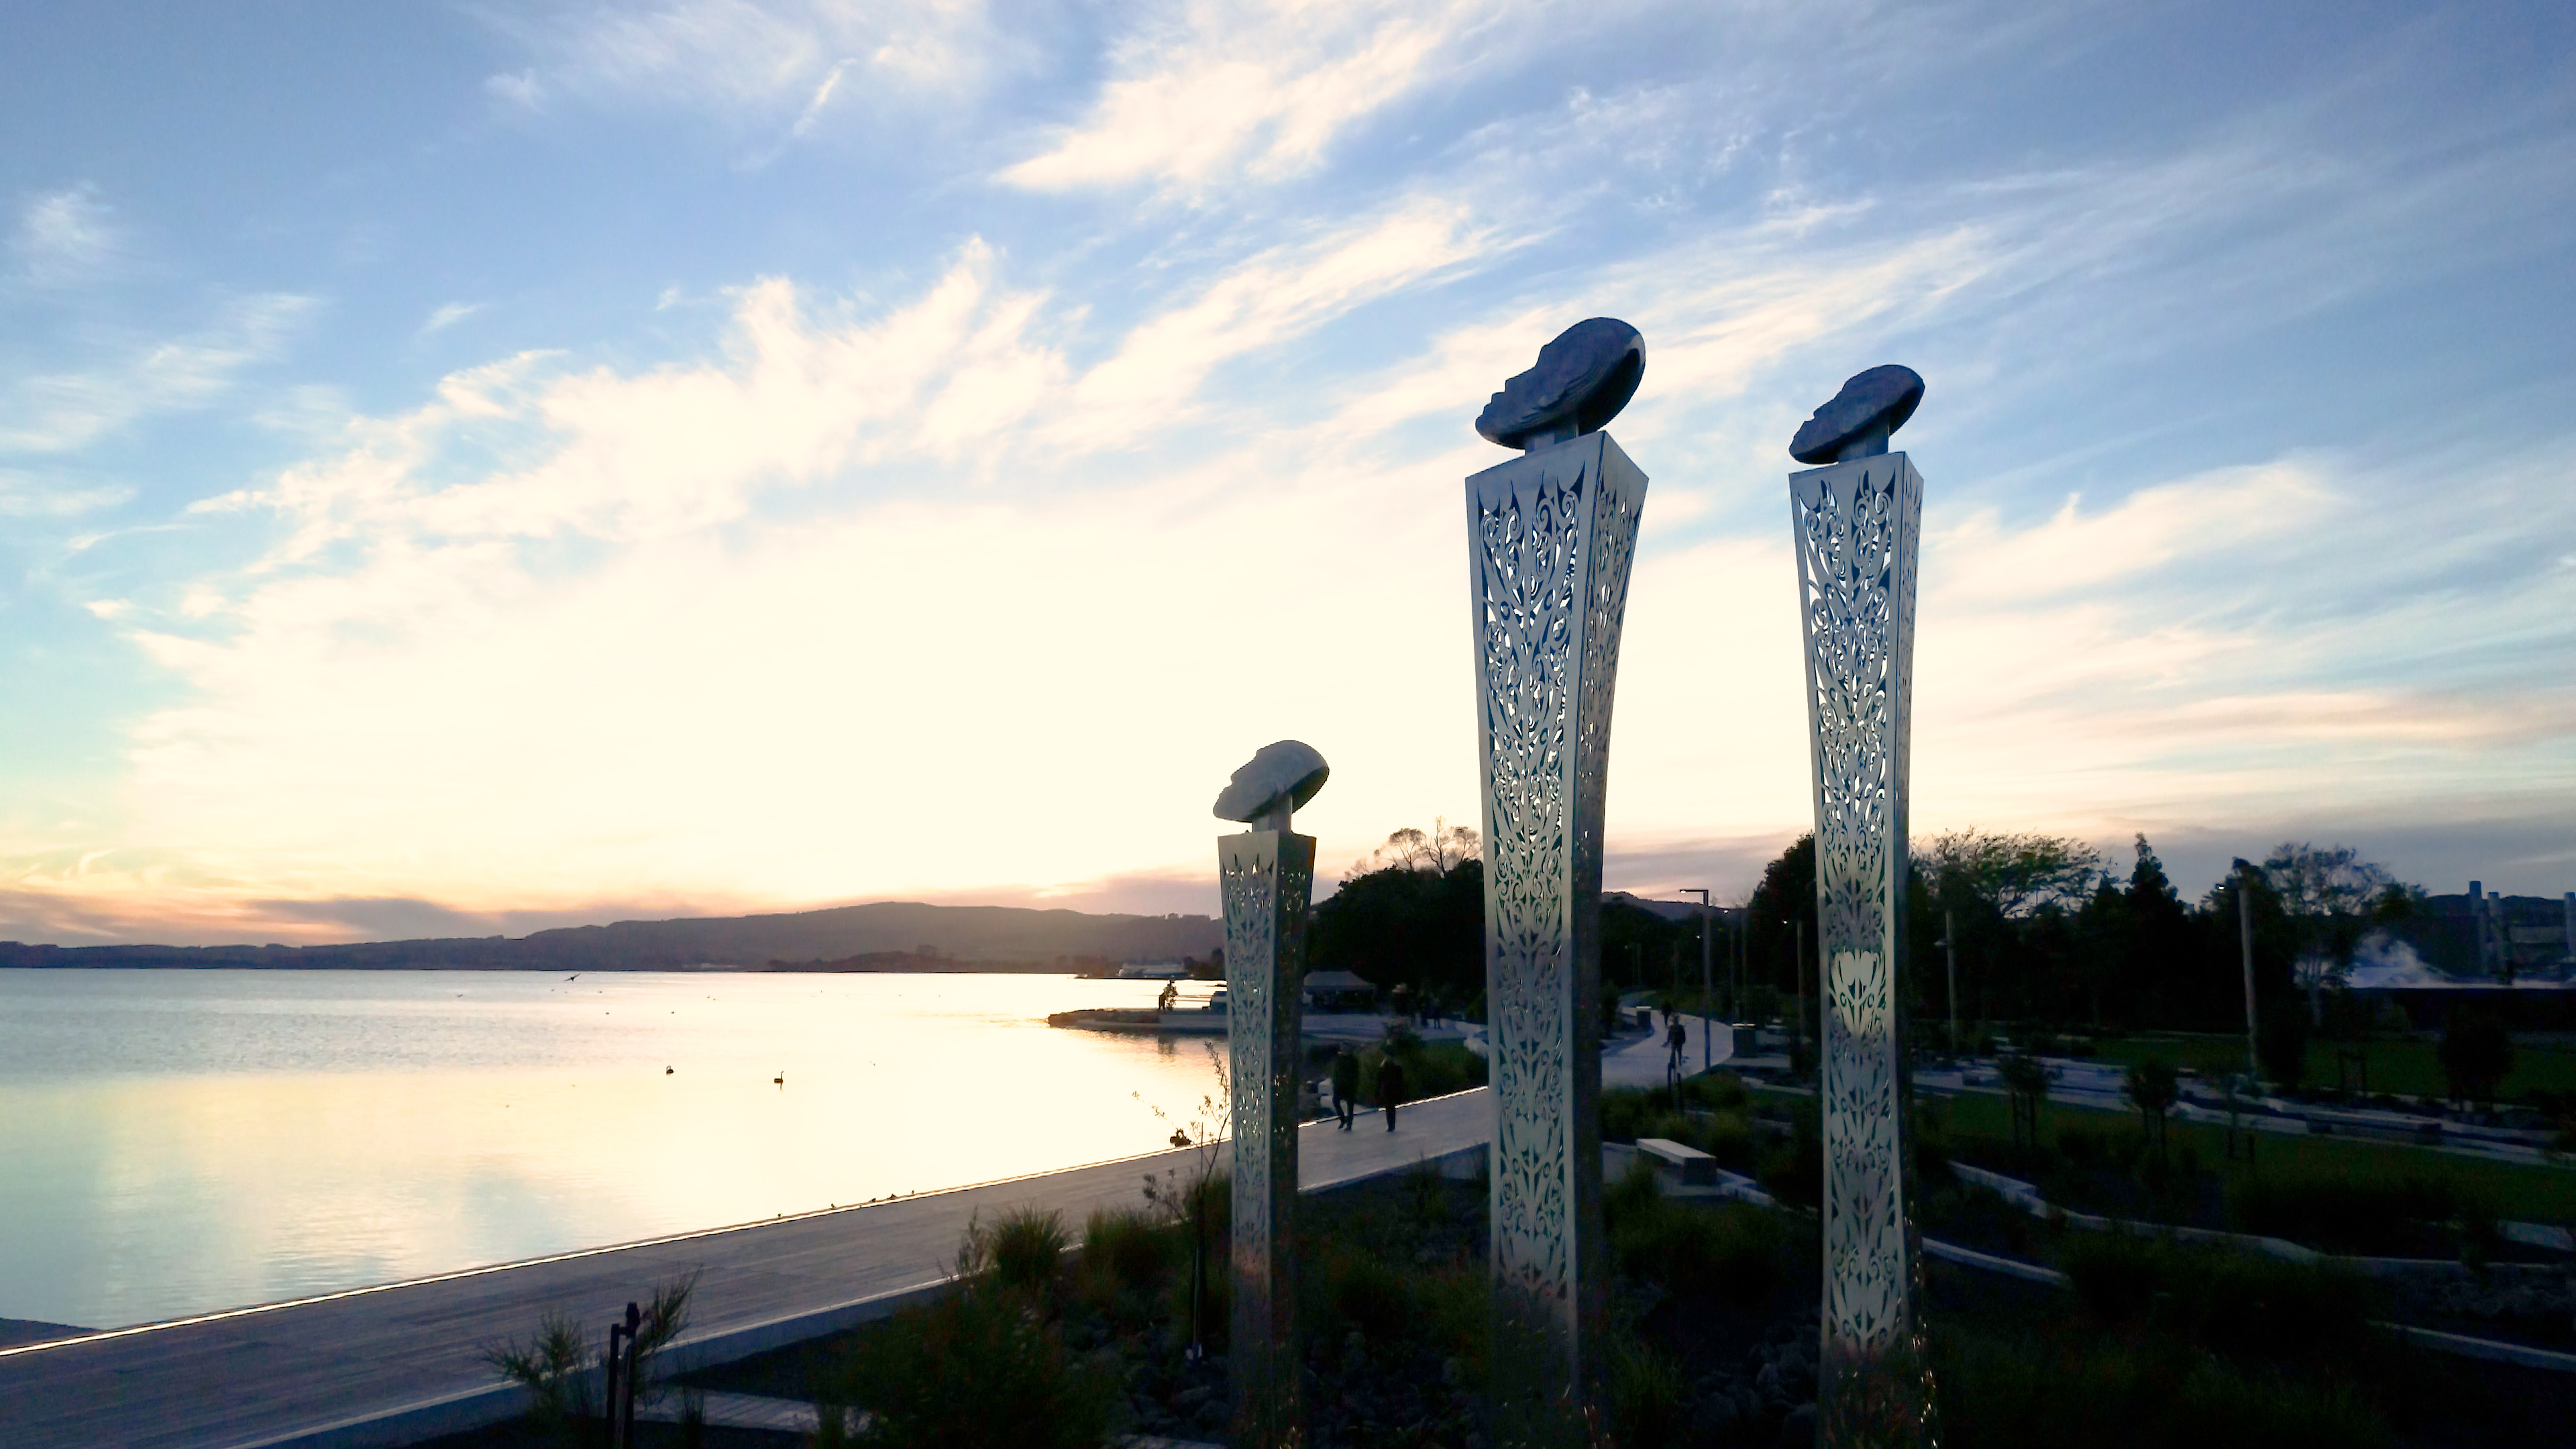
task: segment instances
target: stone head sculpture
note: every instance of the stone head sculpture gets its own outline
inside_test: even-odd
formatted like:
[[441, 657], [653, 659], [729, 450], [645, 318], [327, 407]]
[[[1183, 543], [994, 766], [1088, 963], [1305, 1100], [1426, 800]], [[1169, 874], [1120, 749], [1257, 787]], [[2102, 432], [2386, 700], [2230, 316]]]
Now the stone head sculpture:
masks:
[[1575, 324], [1543, 347], [1533, 368], [1508, 379], [1502, 391], [1494, 394], [1475, 424], [1478, 434], [1500, 445], [1531, 451], [1602, 428], [1631, 400], [1641, 381], [1645, 358], [1642, 337], [1635, 327], [1613, 318], [1593, 318]]
[[1291, 813], [1317, 795], [1329, 776], [1329, 767], [1319, 753], [1304, 743], [1287, 739], [1264, 747], [1235, 772], [1213, 805], [1216, 818], [1247, 823], [1255, 829], [1289, 830]]
[[1818, 408], [1789, 444], [1793, 459], [1807, 464], [1823, 464], [1887, 454], [1890, 436], [1908, 420], [1920, 402], [1926, 384], [1911, 368], [1891, 364], [1871, 368], [1848, 379], [1836, 396]]

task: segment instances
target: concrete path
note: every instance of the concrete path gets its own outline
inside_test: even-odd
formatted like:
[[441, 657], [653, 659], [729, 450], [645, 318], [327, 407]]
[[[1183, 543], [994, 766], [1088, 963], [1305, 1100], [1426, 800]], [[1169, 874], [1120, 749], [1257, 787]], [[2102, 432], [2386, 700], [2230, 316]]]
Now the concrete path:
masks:
[[[658, 1282], [698, 1273], [692, 1329], [672, 1351], [676, 1368], [721, 1362], [873, 1320], [938, 1293], [969, 1219], [1031, 1204], [1061, 1211], [1075, 1232], [1092, 1209], [1139, 1206], [1142, 1176], [1187, 1164], [1185, 1149], [893, 1201], [548, 1258], [52, 1343], [0, 1349], [0, 1442], [15, 1449], [107, 1445], [198, 1449], [399, 1444], [497, 1421], [522, 1410], [519, 1392], [500, 1384], [478, 1355], [486, 1345], [532, 1332], [549, 1311], [568, 1315], [595, 1335]], [[1347, 1134], [1313, 1123], [1301, 1132], [1301, 1186], [1309, 1192], [1444, 1159], [1453, 1170], [1490, 1139], [1491, 1098], [1483, 1089], [1405, 1106], [1393, 1133], [1375, 1124]]]
[[[1657, 1014], [1658, 1027], [1654, 1032], [1612, 1045], [1603, 1053], [1602, 1086], [1659, 1088], [1665, 1085], [1669, 1050], [1664, 1043], [1661, 1012]], [[1688, 1037], [1683, 1053], [1683, 1075], [1696, 1075], [1702, 1068], [1702, 1043], [1709, 1043], [1711, 1066], [1729, 1063], [1734, 1047], [1732, 1025], [1697, 1016], [1682, 1016]]]

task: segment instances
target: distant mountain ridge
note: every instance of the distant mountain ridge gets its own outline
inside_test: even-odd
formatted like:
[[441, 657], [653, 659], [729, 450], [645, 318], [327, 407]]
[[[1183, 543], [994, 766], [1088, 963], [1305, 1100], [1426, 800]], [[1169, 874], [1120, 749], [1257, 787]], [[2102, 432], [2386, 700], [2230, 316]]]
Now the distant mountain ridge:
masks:
[[521, 938], [446, 938], [308, 946], [208, 946], [121, 945], [69, 947], [0, 942], [0, 967], [265, 967], [289, 969], [465, 969], [646, 970], [715, 965], [751, 970], [876, 958], [885, 966], [843, 965], [843, 969], [1070, 971], [1093, 963], [1203, 956], [1223, 944], [1222, 924], [1207, 916], [1094, 915], [1068, 910], [880, 902], [804, 912], [724, 918], [685, 918], [546, 930]]

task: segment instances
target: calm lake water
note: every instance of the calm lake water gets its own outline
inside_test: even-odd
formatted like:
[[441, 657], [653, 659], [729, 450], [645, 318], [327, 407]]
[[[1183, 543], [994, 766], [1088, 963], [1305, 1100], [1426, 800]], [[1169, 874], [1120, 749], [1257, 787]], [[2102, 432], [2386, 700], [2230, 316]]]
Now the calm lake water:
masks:
[[1160, 984], [1021, 976], [458, 972], [0, 970], [0, 1317], [116, 1327], [1139, 1154], [1169, 1136], [1146, 1103], [1186, 1121], [1215, 1080], [1202, 1045], [1047, 1028], [1045, 1014], [1086, 1006], [1149, 1005]]

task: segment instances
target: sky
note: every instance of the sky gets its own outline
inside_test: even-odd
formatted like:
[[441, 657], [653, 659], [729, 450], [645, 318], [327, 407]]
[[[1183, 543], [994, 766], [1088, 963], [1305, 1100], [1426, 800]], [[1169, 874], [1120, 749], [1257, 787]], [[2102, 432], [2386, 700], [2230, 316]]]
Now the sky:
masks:
[[2284, 839], [2347, 843], [2411, 881], [2556, 896], [2576, 876], [2576, 10], [2556, 4], [1851, 3], [1847, 0], [1090, 4], [931, 0], [375, 6], [253, 1], [12, 8], [0, 89], [0, 935], [28, 941], [324, 942], [903, 899], [1213, 913], [1213, 795], [1257, 746], [1293, 736], [1327, 756], [1333, 780], [1301, 815], [1330, 881], [1393, 829], [1478, 816], [1461, 478], [1506, 458], [1470, 428], [1486, 397], [1565, 325], [1610, 314], [1646, 337], [1645, 383], [1610, 431], [1650, 477], [1619, 676], [1607, 820], [1608, 886], [1738, 899], [1811, 814], [1786, 491], [1788, 436], [1852, 372], [1901, 361], [1929, 381], [1900, 445], [1927, 479], [1912, 745], [1915, 828], [2046, 829], [2126, 856], [2143, 832], [2187, 894]]

